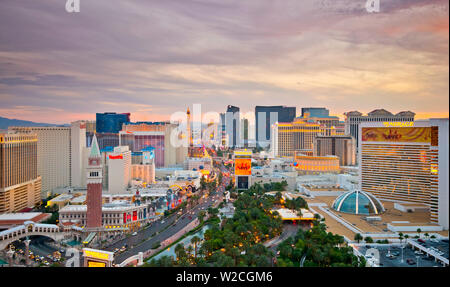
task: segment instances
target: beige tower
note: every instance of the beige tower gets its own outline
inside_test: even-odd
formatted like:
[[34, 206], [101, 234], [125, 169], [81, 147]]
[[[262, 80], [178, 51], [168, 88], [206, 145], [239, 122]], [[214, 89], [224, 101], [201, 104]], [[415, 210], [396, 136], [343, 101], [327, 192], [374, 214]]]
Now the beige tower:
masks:
[[191, 116], [189, 108], [187, 110], [187, 136], [189, 137], [188, 141], [189, 145], [189, 147], [192, 147], [193, 145], [193, 141], [191, 127]]

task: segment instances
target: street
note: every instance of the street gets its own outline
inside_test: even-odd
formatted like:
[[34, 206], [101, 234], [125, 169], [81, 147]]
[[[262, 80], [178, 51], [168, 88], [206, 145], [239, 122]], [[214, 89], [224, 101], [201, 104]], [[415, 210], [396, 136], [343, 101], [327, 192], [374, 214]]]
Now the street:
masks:
[[180, 217], [176, 212], [167, 217], [152, 223], [150, 226], [137, 232], [138, 234], [129, 236], [105, 248], [108, 251], [114, 251], [114, 249], [127, 245], [127, 249], [121, 253], [116, 253], [113, 261], [117, 264], [134, 255], [151, 249], [156, 244], [168, 239], [197, 218], [200, 211], [206, 210], [215, 203], [223, 201], [223, 194], [226, 184], [228, 184], [229, 178], [223, 176], [222, 183], [218, 186], [216, 194], [208, 196], [207, 198], [199, 198], [199, 204], [188, 210], [187, 207], [183, 209], [183, 213]]

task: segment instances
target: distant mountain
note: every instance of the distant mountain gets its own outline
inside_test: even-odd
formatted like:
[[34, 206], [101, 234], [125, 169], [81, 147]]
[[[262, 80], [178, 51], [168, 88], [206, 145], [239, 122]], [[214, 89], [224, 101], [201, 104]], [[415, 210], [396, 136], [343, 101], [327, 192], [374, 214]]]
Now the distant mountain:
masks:
[[[41, 123], [37, 123], [30, 121], [21, 120], [15, 119], [11, 119], [0, 117], [0, 130], [7, 130], [9, 126], [22, 126], [27, 127], [34, 126], [64, 126], [60, 125], [54, 124]], [[68, 125], [64, 125], [65, 127], [66, 126]]]

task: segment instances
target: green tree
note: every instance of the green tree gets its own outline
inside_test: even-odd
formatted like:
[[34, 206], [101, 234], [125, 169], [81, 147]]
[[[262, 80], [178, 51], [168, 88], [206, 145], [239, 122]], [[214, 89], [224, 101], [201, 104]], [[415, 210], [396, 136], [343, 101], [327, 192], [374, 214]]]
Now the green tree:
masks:
[[373, 243], [374, 242], [373, 239], [369, 236], [368, 236], [364, 238], [365, 242], [368, 243]]
[[419, 228], [418, 227], [417, 232], [419, 236], [420, 239], [420, 235], [422, 230]]
[[199, 244], [201, 241], [200, 237], [198, 237], [197, 235], [191, 238], [191, 243], [194, 247], [194, 257], [196, 260], [197, 256], [197, 253], [199, 245]]
[[363, 238], [361, 234], [360, 233], [356, 233], [354, 237], [354, 240], [357, 241], [358, 244], [362, 239], [363, 241]]

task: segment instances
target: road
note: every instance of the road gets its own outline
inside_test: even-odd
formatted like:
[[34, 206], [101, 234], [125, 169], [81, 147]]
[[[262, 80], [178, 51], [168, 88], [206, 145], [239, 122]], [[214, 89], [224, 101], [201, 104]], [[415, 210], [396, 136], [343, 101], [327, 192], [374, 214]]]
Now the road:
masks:
[[[209, 196], [206, 199], [202, 197], [199, 201], [198, 205], [188, 210], [184, 207], [182, 216], [179, 219], [177, 213], [173, 214], [166, 218], [155, 222], [151, 225], [143, 230], [137, 231], [137, 235], [127, 237], [106, 248], [107, 251], [112, 251], [116, 248], [120, 248], [126, 244], [129, 246], [123, 253], [117, 253], [114, 257], [114, 262], [117, 264], [122, 262], [126, 259], [141, 252], [144, 252], [151, 249], [157, 242], [162, 242], [175, 234], [188, 224], [196, 219], [201, 210], [206, 210], [212, 205], [217, 202], [221, 202], [223, 199], [223, 194], [226, 184], [228, 184], [229, 178], [223, 177], [222, 184], [219, 186], [215, 195]], [[157, 235], [156, 232], [160, 232]]]
[[278, 245], [282, 242], [288, 238], [292, 236], [295, 236], [300, 226], [298, 224], [296, 225], [289, 223], [284, 223], [283, 227], [283, 231], [279, 237], [275, 238], [264, 244], [267, 247], [275, 254], [276, 254]]

